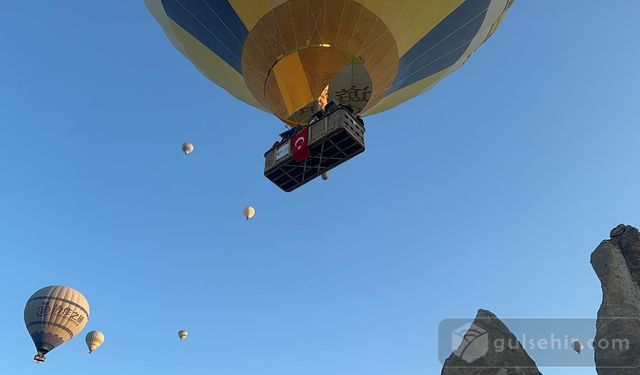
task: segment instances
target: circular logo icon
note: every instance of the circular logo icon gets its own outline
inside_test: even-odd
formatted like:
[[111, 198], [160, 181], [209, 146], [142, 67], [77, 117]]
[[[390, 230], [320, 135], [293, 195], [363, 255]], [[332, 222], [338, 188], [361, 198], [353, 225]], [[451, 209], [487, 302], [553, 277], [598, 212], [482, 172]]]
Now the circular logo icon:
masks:
[[36, 316], [38, 316], [40, 317], [48, 315], [50, 311], [50, 307], [48, 303], [44, 303], [38, 307], [36, 311]]

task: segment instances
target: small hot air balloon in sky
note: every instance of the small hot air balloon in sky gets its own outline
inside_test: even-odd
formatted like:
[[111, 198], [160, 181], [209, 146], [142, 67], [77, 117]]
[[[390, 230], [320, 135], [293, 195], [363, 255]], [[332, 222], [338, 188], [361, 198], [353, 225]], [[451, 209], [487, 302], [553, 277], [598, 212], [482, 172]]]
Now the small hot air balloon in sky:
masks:
[[246, 219], [247, 220], [248, 220], [254, 217], [255, 213], [255, 210], [252, 206], [248, 206], [243, 209], [243, 214]]
[[187, 338], [189, 334], [188, 331], [184, 330], [180, 330], [178, 333], [178, 336], [181, 341], [183, 341]]
[[104, 335], [102, 332], [95, 330], [88, 332], [85, 338], [85, 341], [89, 350], [89, 353], [91, 353], [102, 345], [104, 341]]
[[191, 143], [187, 142], [182, 144], [182, 150], [185, 155], [187, 155], [191, 154], [194, 150], [194, 145]]
[[583, 350], [584, 349], [584, 345], [579, 341], [574, 341], [572, 344], [572, 346], [573, 350], [580, 354]]
[[90, 312], [88, 301], [80, 292], [72, 288], [64, 286], [48, 286], [37, 291], [30, 297], [25, 306], [24, 315], [25, 324], [37, 350], [34, 360], [38, 362], [44, 362], [46, 354], [55, 348], [70, 340], [82, 331], [88, 321]]

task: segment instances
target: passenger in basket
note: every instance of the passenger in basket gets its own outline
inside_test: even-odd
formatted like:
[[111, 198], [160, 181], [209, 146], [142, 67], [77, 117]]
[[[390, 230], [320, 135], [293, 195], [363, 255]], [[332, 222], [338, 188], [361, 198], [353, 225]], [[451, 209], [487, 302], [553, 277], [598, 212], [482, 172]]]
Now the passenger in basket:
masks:
[[312, 115], [310, 122], [311, 123], [312, 123], [321, 119], [324, 117], [324, 112], [321, 108], [319, 111]]
[[286, 131], [280, 134], [282, 141], [280, 142], [284, 142], [293, 136], [296, 132], [296, 130], [294, 126]]

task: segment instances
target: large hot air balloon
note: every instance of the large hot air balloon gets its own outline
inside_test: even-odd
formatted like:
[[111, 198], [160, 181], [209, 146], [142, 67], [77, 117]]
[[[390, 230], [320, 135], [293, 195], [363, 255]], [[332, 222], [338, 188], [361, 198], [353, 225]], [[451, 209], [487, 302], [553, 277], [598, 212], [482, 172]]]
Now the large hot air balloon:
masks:
[[89, 350], [89, 353], [91, 353], [98, 348], [104, 343], [105, 338], [103, 333], [99, 331], [95, 330], [88, 332], [85, 338], [85, 341]]
[[[176, 48], [189, 59], [205, 76], [237, 98], [253, 106], [273, 114], [289, 125], [309, 125], [328, 101], [348, 108], [353, 117], [370, 115], [390, 109], [426, 91], [465, 63], [474, 51], [493, 34], [504, 18], [513, 0], [218, 0], [144, 0], [147, 6]], [[277, 176], [270, 173], [276, 162], [289, 163], [286, 146], [278, 153], [272, 166], [267, 155], [265, 175], [286, 191], [292, 187], [277, 180], [289, 178], [296, 181], [296, 187], [313, 173], [313, 178], [334, 166], [322, 164], [322, 159], [310, 168], [287, 168]], [[363, 150], [357, 152], [341, 151], [342, 162]], [[311, 147], [311, 159], [322, 149]], [[324, 141], [311, 135], [310, 143]]]
[[356, 113], [371, 114], [389, 109], [419, 94], [462, 65], [469, 57], [497, 28], [513, 0], [263, 0], [145, 0], [146, 4], [175, 46], [199, 68], [205, 76], [241, 100], [273, 114], [290, 123], [304, 122], [316, 110], [318, 98], [328, 85], [330, 99], [353, 107]]
[[58, 346], [70, 340], [82, 331], [89, 319], [90, 309], [86, 298], [78, 291], [72, 288], [64, 286], [49, 286], [39, 290], [30, 297], [25, 306], [24, 315], [25, 324], [37, 350], [34, 360], [38, 362], [44, 362], [46, 354]]

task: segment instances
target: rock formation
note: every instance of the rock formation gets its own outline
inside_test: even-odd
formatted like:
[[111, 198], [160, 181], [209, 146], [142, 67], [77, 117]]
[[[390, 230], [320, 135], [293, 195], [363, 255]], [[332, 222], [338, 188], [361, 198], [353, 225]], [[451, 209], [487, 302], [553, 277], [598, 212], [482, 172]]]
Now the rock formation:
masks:
[[[535, 363], [522, 347], [520, 343], [503, 322], [498, 319], [493, 313], [480, 309], [475, 319], [465, 334], [461, 344], [446, 360], [441, 375], [541, 375]], [[496, 345], [497, 341], [501, 344]]]
[[622, 224], [611, 230], [611, 239], [603, 241], [591, 255], [591, 264], [601, 282], [603, 297], [602, 303], [598, 312], [597, 331], [594, 344], [596, 368], [599, 375], [640, 375], [640, 233], [636, 228]]

